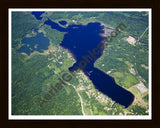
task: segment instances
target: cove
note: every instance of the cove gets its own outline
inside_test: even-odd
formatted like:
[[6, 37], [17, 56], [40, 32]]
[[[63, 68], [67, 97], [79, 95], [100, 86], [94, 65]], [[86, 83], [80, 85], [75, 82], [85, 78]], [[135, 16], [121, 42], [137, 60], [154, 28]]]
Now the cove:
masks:
[[42, 19], [41, 15], [46, 12], [42, 11], [36, 12], [38, 11], [35, 12], [32, 12], [32, 16], [33, 14], [37, 20], [42, 20]]
[[60, 21], [58, 22], [62, 25], [66, 25], [68, 23], [65, 21]]

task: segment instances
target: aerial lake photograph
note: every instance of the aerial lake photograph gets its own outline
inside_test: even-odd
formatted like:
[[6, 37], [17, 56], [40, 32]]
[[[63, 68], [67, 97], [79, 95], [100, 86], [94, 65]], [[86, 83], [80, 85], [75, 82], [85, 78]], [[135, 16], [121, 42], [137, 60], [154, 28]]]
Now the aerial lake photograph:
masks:
[[9, 95], [9, 115], [10, 119], [32, 119], [36, 118], [45, 119], [116, 119], [150, 119], [151, 117], [151, 67], [151, 9], [9, 9], [10, 42], [9, 57], [10, 66], [9, 70], [10, 74]]

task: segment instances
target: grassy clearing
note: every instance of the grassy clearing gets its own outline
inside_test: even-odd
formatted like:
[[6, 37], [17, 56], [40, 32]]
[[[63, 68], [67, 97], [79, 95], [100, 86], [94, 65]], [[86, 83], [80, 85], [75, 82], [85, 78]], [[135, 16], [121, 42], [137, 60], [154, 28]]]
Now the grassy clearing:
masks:
[[128, 88], [134, 85], [139, 83], [138, 79], [132, 75], [128, 73], [124, 72], [112, 72], [114, 73], [110, 73], [112, 74], [110, 75], [114, 77], [116, 82], [121, 86], [125, 88]]

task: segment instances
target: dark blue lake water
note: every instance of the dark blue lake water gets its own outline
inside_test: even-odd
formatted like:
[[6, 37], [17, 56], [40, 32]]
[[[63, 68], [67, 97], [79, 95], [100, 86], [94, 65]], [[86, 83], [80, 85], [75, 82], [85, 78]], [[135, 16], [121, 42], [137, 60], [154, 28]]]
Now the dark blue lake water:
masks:
[[38, 11], [35, 12], [32, 12], [32, 16], [33, 14], [37, 20], [41, 20], [42, 19], [41, 15], [46, 12], [42, 11], [36, 12]]
[[60, 21], [58, 22], [62, 25], [66, 25], [68, 23], [65, 21]]
[[[104, 26], [100, 24], [102, 23], [97, 22], [89, 23], [86, 25], [75, 25], [77, 24], [70, 25], [66, 28], [61, 27], [58, 23], [54, 22], [48, 18], [49, 19], [44, 22], [44, 25], [48, 25], [49, 26], [53, 29], [55, 29], [61, 32], [65, 32], [63, 40], [60, 45], [64, 48], [69, 50], [72, 54], [76, 61], [74, 65], [68, 69], [72, 72], [78, 68], [80, 68], [84, 73], [93, 83], [96, 89], [100, 91], [104, 94], [108, 96], [113, 100], [118, 103], [126, 107], [127, 107], [132, 103], [134, 99], [134, 95], [128, 91], [116, 84], [114, 78], [113, 78], [102, 71], [95, 67], [94, 66], [95, 61], [102, 56], [104, 48], [105, 41], [105, 37], [101, 36], [104, 32]], [[29, 42], [29, 40], [25, 39], [24, 43]], [[33, 42], [34, 42], [36, 41], [36, 37]], [[62, 25], [65, 22], [63, 21]], [[34, 47], [31, 44], [32, 48]], [[24, 46], [25, 50], [26, 46]]]
[[[37, 33], [37, 34], [36, 36], [32, 37], [26, 37], [23, 39], [22, 40], [22, 46], [18, 51], [19, 53], [23, 52], [27, 54], [28, 55], [29, 55], [33, 52], [35, 51], [39, 51], [39, 52], [43, 53], [43, 50], [47, 50], [49, 45], [49, 39], [43, 36], [45, 35], [42, 33]], [[35, 31], [37, 32], [37, 30]]]

